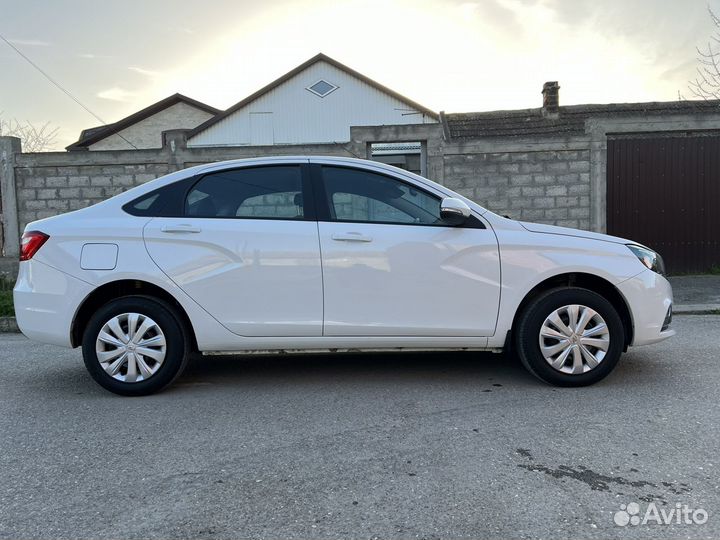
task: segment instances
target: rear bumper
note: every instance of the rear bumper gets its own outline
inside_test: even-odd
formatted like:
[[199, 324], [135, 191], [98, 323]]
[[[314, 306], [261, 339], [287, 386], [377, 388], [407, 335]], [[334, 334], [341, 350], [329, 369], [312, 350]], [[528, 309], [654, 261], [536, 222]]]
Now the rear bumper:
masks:
[[18, 325], [23, 334], [33, 340], [67, 347], [71, 347], [71, 327], [77, 308], [83, 300], [93, 289], [91, 285], [39, 261], [31, 260], [20, 263], [18, 277], [13, 294], [16, 317]]
[[673, 298], [671, 285], [664, 277], [647, 269], [640, 274], [619, 284], [618, 288], [625, 298], [630, 309], [633, 322], [634, 332], [632, 346], [644, 345], [659, 342], [676, 334], [672, 328], [663, 329], [668, 313], [672, 309]]

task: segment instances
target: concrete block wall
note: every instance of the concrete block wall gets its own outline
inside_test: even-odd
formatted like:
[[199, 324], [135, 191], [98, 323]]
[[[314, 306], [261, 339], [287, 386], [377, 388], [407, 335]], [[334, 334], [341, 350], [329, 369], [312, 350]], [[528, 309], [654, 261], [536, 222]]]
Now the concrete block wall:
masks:
[[15, 222], [10, 214], [5, 219], [6, 255], [16, 255], [18, 244], [9, 226], [16, 222], [18, 235], [29, 222], [88, 206], [167, 173], [190, 166], [224, 160], [267, 155], [334, 155], [365, 158], [372, 142], [424, 141], [427, 176], [495, 212], [518, 219], [586, 229], [594, 228], [593, 217], [598, 201], [593, 201], [591, 139], [583, 136], [523, 140], [509, 139], [466, 141], [447, 141], [438, 125], [405, 125], [395, 126], [353, 127], [351, 143], [288, 146], [187, 148], [184, 130], [165, 132], [164, 148], [148, 150], [77, 152], [27, 154], [17, 153], [17, 141], [0, 141], [7, 149], [4, 155], [9, 156], [0, 180], [9, 196], [15, 197]]
[[[341, 144], [261, 147], [240, 147], [187, 149], [184, 130], [165, 132], [165, 146], [161, 149], [121, 151], [61, 152], [26, 154], [14, 153], [8, 167], [12, 172], [7, 181], [15, 187], [14, 204], [19, 234], [32, 221], [86, 207], [111, 197], [138, 185], [177, 170], [192, 166], [220, 161], [268, 155], [302, 155], [309, 154], [355, 156], [357, 149]], [[6, 255], [13, 256], [17, 254], [17, 238], [12, 238], [15, 244], [4, 250]], [[15, 140], [13, 149], [17, 152], [18, 146]]]
[[585, 121], [584, 133], [551, 132], [527, 138], [507, 137], [503, 138], [453, 139], [443, 123], [381, 126], [352, 126], [350, 143], [333, 144], [187, 148], [184, 130], [167, 131], [163, 135], [163, 148], [144, 150], [22, 154], [19, 139], [0, 136], [0, 194], [2, 205], [2, 232], [0, 243], [6, 256], [18, 256], [19, 234], [29, 221], [83, 207], [164, 174], [197, 164], [247, 157], [274, 155], [333, 155], [366, 158], [373, 142], [422, 142], [424, 160], [423, 167], [426, 176], [459, 192], [493, 211], [515, 218], [605, 232], [606, 228], [606, 188], [607, 134], [717, 130], [720, 125], [720, 112], [690, 112], [681, 114], [641, 114], [591, 118]]
[[590, 229], [590, 148], [558, 149], [532, 149], [510, 148], [503, 152], [502, 145], [492, 151], [470, 151], [463, 153], [444, 155], [443, 160], [445, 185], [494, 212], [516, 219], [584, 229]]
[[302, 217], [302, 207], [295, 205], [295, 193], [277, 193], [275, 194], [252, 197], [241, 204], [236, 213], [237, 216], [265, 216], [293, 218]]
[[111, 197], [150, 180], [171, 172], [169, 163], [139, 163], [122, 165], [109, 163], [66, 165], [62, 166], [46, 165], [36, 157], [32, 164], [15, 168], [15, 175], [19, 229], [23, 230], [26, 224], [35, 220], [86, 207]]
[[592, 230], [593, 205], [605, 200], [592, 201], [592, 170], [591, 137], [587, 135], [552, 135], [527, 138], [492, 138], [472, 140], [453, 140], [443, 133], [441, 125], [353, 127], [351, 131], [353, 139], [359, 147], [364, 143], [380, 141], [387, 142], [425, 141], [427, 177], [497, 213], [517, 219]]
[[[334, 155], [366, 158], [370, 143], [377, 141], [425, 141], [428, 177], [453, 189], [493, 211], [517, 219], [588, 229], [592, 228], [590, 139], [585, 137], [520, 140], [446, 141], [439, 125], [406, 125], [397, 126], [353, 127], [351, 143], [289, 146], [187, 148], [184, 130], [165, 132], [164, 148], [148, 150], [77, 152], [27, 154], [17, 153], [17, 142], [3, 141], [9, 161], [0, 180], [10, 196], [15, 198], [15, 222], [19, 234], [30, 221], [86, 207], [167, 173], [190, 166], [224, 160], [267, 155]], [[6, 235], [6, 255], [15, 256], [18, 244], [12, 233]], [[14, 217], [8, 216], [6, 226], [12, 224]]]

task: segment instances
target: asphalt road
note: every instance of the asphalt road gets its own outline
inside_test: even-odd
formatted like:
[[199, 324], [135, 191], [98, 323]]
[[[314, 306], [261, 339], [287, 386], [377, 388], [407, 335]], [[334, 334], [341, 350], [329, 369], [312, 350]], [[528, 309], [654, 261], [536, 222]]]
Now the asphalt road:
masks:
[[[514, 359], [488, 354], [448, 354], [200, 359], [194, 362], [175, 386], [158, 396], [121, 399], [102, 390], [86, 375], [79, 352], [35, 344], [18, 335], [0, 336], [0, 537], [5, 538], [514, 538], [720, 538], [720, 407], [720, 316], [681, 316], [673, 322], [679, 334], [669, 342], [630, 351], [610, 377], [592, 388], [558, 390], [535, 381]], [[667, 511], [679, 503], [708, 512], [706, 524], [617, 526], [613, 519], [621, 504], [638, 503], [643, 516], [650, 502]]]

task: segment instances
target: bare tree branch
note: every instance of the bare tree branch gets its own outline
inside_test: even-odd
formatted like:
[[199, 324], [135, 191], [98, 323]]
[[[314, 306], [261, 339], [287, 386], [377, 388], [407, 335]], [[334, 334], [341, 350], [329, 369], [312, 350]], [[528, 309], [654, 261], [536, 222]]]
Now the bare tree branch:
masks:
[[694, 97], [706, 100], [713, 100], [720, 99], [720, 17], [714, 13], [712, 9], [708, 6], [708, 11], [711, 18], [712, 22], [716, 28], [715, 34], [703, 49], [697, 48], [697, 54], [698, 66], [696, 70], [696, 75], [695, 79], [688, 82], [688, 89]]
[[21, 122], [16, 119], [7, 120], [2, 117], [3, 113], [0, 111], [0, 136], [13, 136], [22, 139], [22, 148], [24, 152], [40, 152], [47, 151], [53, 148], [59, 130], [58, 126], [53, 128], [49, 122], [39, 126], [34, 125], [29, 122]]

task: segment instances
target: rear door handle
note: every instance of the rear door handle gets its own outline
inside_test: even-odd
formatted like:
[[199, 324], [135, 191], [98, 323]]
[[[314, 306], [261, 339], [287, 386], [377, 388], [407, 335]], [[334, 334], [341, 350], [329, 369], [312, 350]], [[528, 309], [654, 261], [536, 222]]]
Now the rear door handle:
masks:
[[358, 232], [349, 232], [345, 233], [336, 233], [332, 234], [331, 238], [336, 241], [364, 242], [371, 242], [372, 238], [364, 235]]
[[197, 233], [201, 232], [201, 228], [187, 224], [176, 224], [174, 225], [166, 225], [161, 228], [161, 231], [167, 233]]

